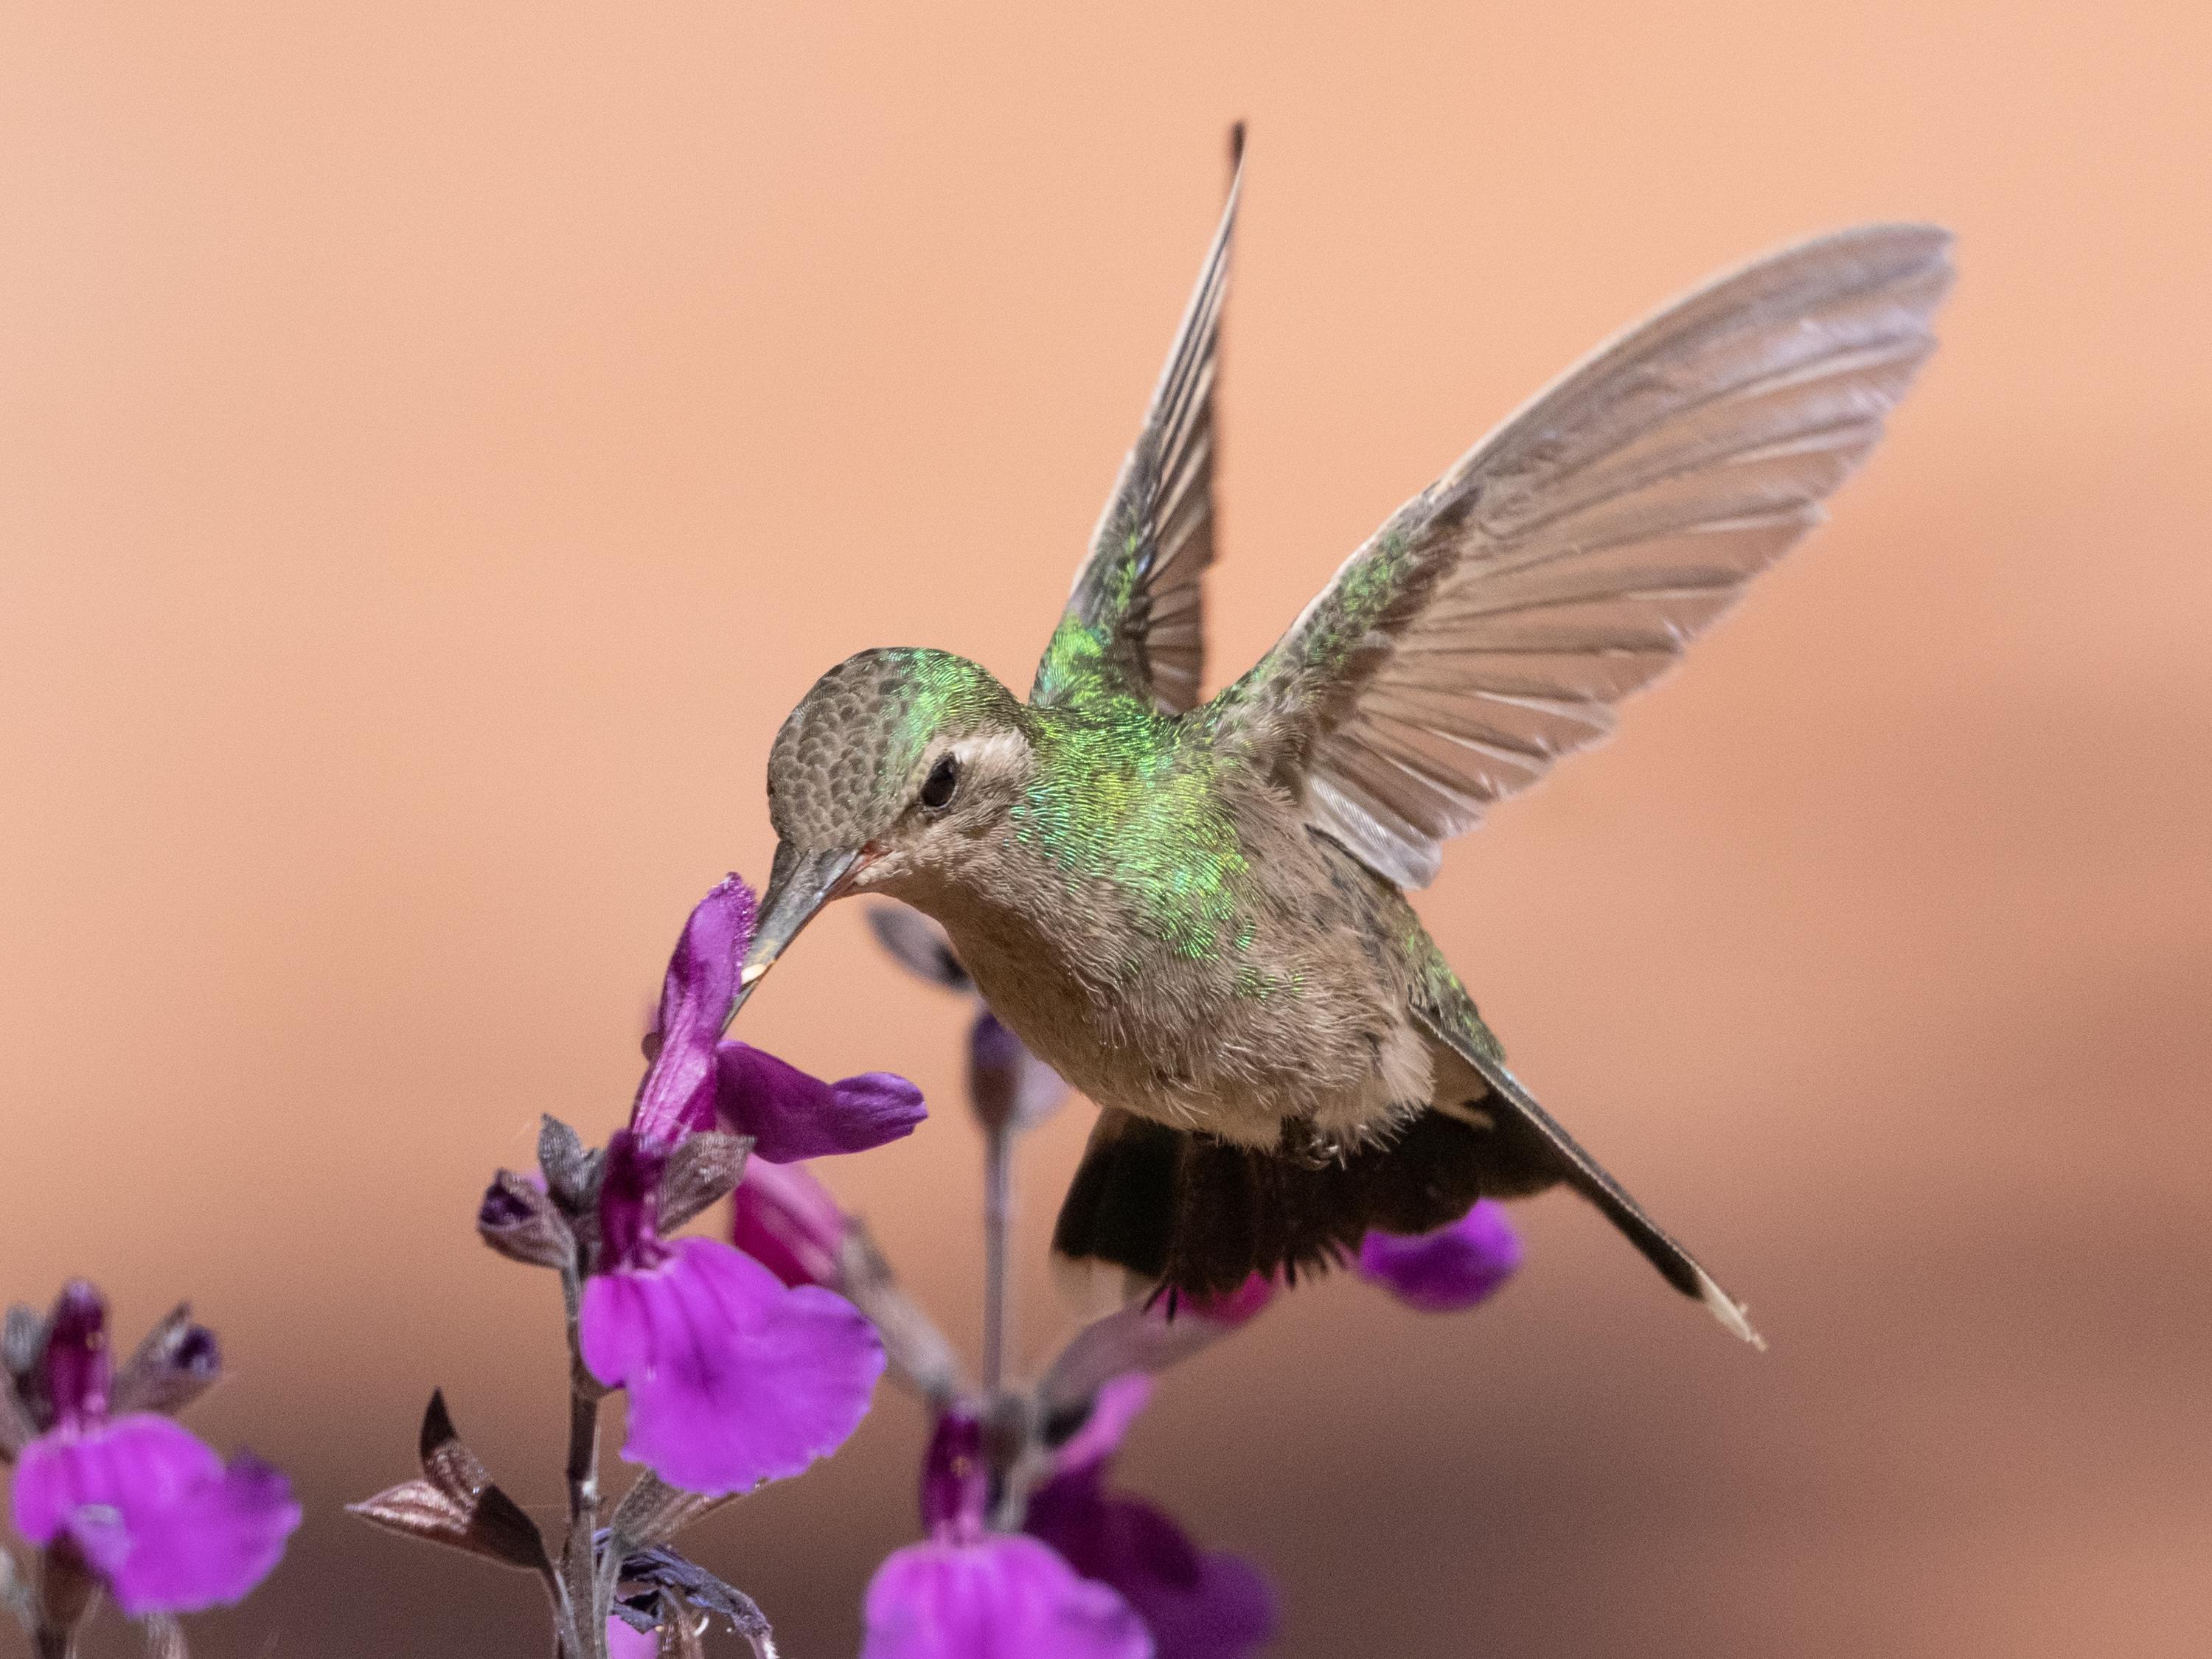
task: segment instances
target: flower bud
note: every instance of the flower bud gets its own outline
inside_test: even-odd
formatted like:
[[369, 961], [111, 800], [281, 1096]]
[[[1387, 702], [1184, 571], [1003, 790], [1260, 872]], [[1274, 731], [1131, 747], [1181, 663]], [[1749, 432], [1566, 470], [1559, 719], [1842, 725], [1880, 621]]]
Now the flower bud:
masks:
[[221, 1351], [212, 1331], [192, 1322], [189, 1304], [180, 1304], [149, 1334], [114, 1379], [112, 1409], [117, 1416], [142, 1410], [175, 1415], [221, 1379]]
[[491, 1249], [507, 1258], [530, 1265], [559, 1269], [574, 1263], [576, 1248], [574, 1235], [547, 1191], [533, 1178], [502, 1169], [485, 1191], [477, 1220], [478, 1234]]

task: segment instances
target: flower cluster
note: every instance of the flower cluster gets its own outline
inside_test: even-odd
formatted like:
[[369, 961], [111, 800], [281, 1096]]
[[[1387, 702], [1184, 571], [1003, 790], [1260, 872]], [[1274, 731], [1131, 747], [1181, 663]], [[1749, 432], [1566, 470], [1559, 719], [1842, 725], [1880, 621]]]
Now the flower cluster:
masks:
[[118, 1371], [111, 1363], [104, 1298], [82, 1279], [67, 1285], [45, 1319], [20, 1305], [7, 1315], [0, 1393], [0, 1463], [14, 1462], [13, 1516], [17, 1533], [41, 1552], [36, 1591], [15, 1584], [12, 1571], [0, 1571], [0, 1582], [42, 1652], [64, 1652], [103, 1588], [130, 1618], [146, 1621], [169, 1653], [184, 1652], [173, 1616], [240, 1601], [273, 1571], [302, 1514], [283, 1474], [243, 1452], [227, 1462], [173, 1419], [222, 1376], [216, 1340], [181, 1306], [157, 1325]]
[[[754, 1163], [734, 1193], [732, 1238], [788, 1285], [834, 1287], [855, 1298], [884, 1331], [895, 1368], [931, 1402], [935, 1424], [921, 1482], [924, 1540], [887, 1558], [867, 1589], [863, 1659], [1238, 1659], [1270, 1640], [1279, 1623], [1275, 1596], [1264, 1575], [1235, 1554], [1202, 1550], [1169, 1514], [1109, 1485], [1113, 1458], [1152, 1394], [1154, 1376], [1250, 1322], [1278, 1298], [1280, 1286], [1256, 1275], [1232, 1295], [1212, 1301], [1130, 1305], [1080, 1330], [1030, 1390], [1006, 1388], [994, 1356], [1004, 1337], [1004, 1290], [986, 1285], [985, 1381], [971, 1386], [928, 1318], [902, 1295], [863, 1229], [805, 1168]], [[1011, 1139], [1045, 1119], [1065, 1096], [1065, 1085], [975, 998], [971, 983], [935, 926], [910, 911], [884, 908], [870, 913], [878, 939], [910, 970], [975, 1002], [968, 1045], [970, 1103], [996, 1170]], [[1522, 1245], [1496, 1205], [1482, 1203], [1459, 1223], [1415, 1238], [1370, 1232], [1352, 1264], [1358, 1273], [1418, 1310], [1449, 1312], [1484, 1302], [1518, 1267]], [[1005, 1254], [989, 1240], [1005, 1206], [987, 1193], [987, 1273]]]
[[[629, 1121], [598, 1151], [549, 1118], [534, 1173], [499, 1172], [479, 1207], [479, 1234], [506, 1256], [559, 1271], [568, 1313], [572, 1380], [568, 1533], [556, 1548], [489, 1477], [434, 1397], [422, 1428], [421, 1475], [356, 1508], [380, 1525], [538, 1572], [546, 1586], [565, 1659], [701, 1654], [708, 1625], [724, 1620], [766, 1658], [775, 1650], [767, 1621], [749, 1599], [668, 1547], [677, 1533], [720, 1503], [803, 1469], [851, 1435], [887, 1366], [925, 1400], [933, 1425], [921, 1482], [924, 1539], [886, 1558], [866, 1588], [864, 1659], [1240, 1659], [1270, 1640], [1279, 1622], [1273, 1588], [1251, 1563], [1200, 1546], [1165, 1511], [1115, 1486], [1113, 1461], [1163, 1372], [1261, 1316], [1286, 1288], [1257, 1275], [1226, 1297], [1132, 1304], [1082, 1328], [1029, 1385], [1009, 1382], [1007, 1237], [1012, 1147], [1066, 1097], [1065, 1085], [988, 1012], [934, 926], [904, 910], [874, 913], [876, 931], [902, 963], [970, 999], [968, 1094], [986, 1148], [984, 1346], [976, 1378], [807, 1164], [820, 1157], [867, 1150], [912, 1132], [925, 1113], [912, 1084], [880, 1072], [827, 1083], [723, 1034], [736, 1006], [755, 916], [751, 891], [732, 876], [696, 908], [671, 959]], [[1482, 1302], [1515, 1270], [1521, 1245], [1492, 1205], [1418, 1239], [1369, 1234], [1352, 1266], [1415, 1308], [1448, 1311]], [[621, 1454], [646, 1470], [607, 1514], [597, 1486], [599, 1405], [616, 1389], [627, 1394], [629, 1432]], [[733, 1198], [728, 1239], [678, 1231], [726, 1194]]]
[[[538, 1571], [547, 1585], [565, 1656], [594, 1659], [657, 1627], [679, 1644], [695, 1639], [702, 1615], [720, 1613], [768, 1653], [768, 1626], [747, 1599], [664, 1547], [675, 1533], [717, 1503], [797, 1473], [843, 1443], [864, 1416], [886, 1360], [876, 1326], [842, 1294], [717, 1239], [677, 1231], [730, 1192], [748, 1169], [874, 1147], [910, 1133], [926, 1114], [919, 1091], [903, 1079], [878, 1072], [827, 1083], [746, 1043], [725, 1039], [756, 915], [752, 891], [732, 875], [694, 908], [672, 955], [646, 1048], [647, 1062], [626, 1126], [595, 1152], [564, 1125], [547, 1119], [535, 1174], [499, 1171], [478, 1208], [479, 1234], [503, 1255], [560, 1272], [568, 1314], [573, 1382], [569, 1537], [556, 1553], [460, 1443], [437, 1399], [423, 1427], [421, 1477], [355, 1507], [379, 1525]], [[603, 1527], [597, 1485], [597, 1412], [602, 1395], [619, 1389], [628, 1398], [628, 1433], [621, 1455], [647, 1469]]]

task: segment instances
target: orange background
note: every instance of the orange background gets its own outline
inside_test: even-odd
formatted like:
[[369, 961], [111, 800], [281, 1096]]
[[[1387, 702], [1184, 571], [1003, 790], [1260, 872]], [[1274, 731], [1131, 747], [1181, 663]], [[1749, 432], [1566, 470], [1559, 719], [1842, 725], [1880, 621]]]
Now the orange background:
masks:
[[[1231, 319], [1214, 680], [1252, 659], [1375, 523], [1572, 356], [1705, 272], [1796, 235], [1870, 217], [1930, 216], [1961, 236], [1944, 350], [1838, 513], [1626, 728], [1459, 849], [1422, 907], [1539, 1092], [1751, 1302], [1774, 1352], [1731, 1344], [1569, 1200], [1525, 1207], [1530, 1265], [1492, 1310], [1440, 1322], [1332, 1281], [1173, 1377], [1126, 1457], [1127, 1479], [1279, 1576], [1291, 1656], [2198, 1654], [2212, 1598], [2209, 1050], [2212, 524], [2212, 25], [2202, 6], [1974, 3], [955, 8], [12, 3], [0, 15], [0, 1292], [42, 1302], [74, 1270], [108, 1285], [126, 1338], [187, 1293], [224, 1334], [236, 1374], [194, 1419], [293, 1470], [312, 1512], [282, 1574], [240, 1611], [195, 1621], [202, 1655], [539, 1653], [533, 1587], [369, 1532], [334, 1507], [403, 1474], [430, 1386], [523, 1499], [558, 1504], [554, 1286], [474, 1244], [476, 1195], [547, 1109], [603, 1133], [628, 1105], [643, 1012], [684, 910], [724, 869], [766, 870], [763, 761], [777, 720], [823, 666], [872, 643], [957, 648], [1024, 685], [1166, 345], [1218, 204], [1227, 120], [1252, 120], [1249, 191]], [[977, 1145], [959, 1109], [953, 1006], [878, 960], [852, 906], [825, 918], [747, 1016], [750, 1036], [817, 1070], [908, 1069], [939, 1105], [915, 1139], [831, 1171], [926, 1300], [972, 1337]], [[912, 1532], [917, 1413], [890, 1390], [844, 1455], [702, 1528], [696, 1552], [759, 1596], [797, 1659], [852, 1652], [866, 1572]], [[1054, 1340], [1042, 1243], [1088, 1113], [1071, 1109], [1024, 1163], [1024, 1352]]]

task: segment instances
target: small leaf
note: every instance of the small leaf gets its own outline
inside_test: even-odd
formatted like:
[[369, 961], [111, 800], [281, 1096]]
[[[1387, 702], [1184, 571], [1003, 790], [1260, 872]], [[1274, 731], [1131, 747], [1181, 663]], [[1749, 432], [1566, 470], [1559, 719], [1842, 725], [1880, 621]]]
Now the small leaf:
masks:
[[632, 1550], [647, 1549], [667, 1543], [679, 1532], [733, 1497], [708, 1498], [672, 1486], [648, 1469], [637, 1479], [616, 1510], [608, 1530]]
[[46, 1341], [46, 1319], [38, 1311], [20, 1303], [8, 1308], [3, 1326], [0, 1326], [0, 1361], [9, 1376], [19, 1378], [28, 1376], [37, 1363]]
[[10, 1466], [20, 1449], [38, 1434], [39, 1430], [27, 1407], [18, 1395], [11, 1379], [0, 1379], [0, 1467]]
[[596, 1204], [603, 1155], [586, 1150], [576, 1131], [548, 1115], [543, 1118], [538, 1151], [538, 1162], [552, 1197], [571, 1218], [591, 1211]]
[[753, 1142], [750, 1137], [704, 1130], [685, 1138], [671, 1157], [659, 1191], [659, 1225], [670, 1232], [729, 1194], [741, 1178]]
[[518, 1568], [550, 1575], [552, 1567], [537, 1524], [490, 1480], [483, 1464], [458, 1437], [440, 1391], [434, 1394], [426, 1412], [417, 1445], [425, 1478], [404, 1482], [348, 1510], [386, 1530], [471, 1553]]
[[116, 1376], [111, 1408], [117, 1415], [139, 1411], [177, 1414], [220, 1380], [222, 1372], [221, 1354], [212, 1331], [192, 1322], [189, 1304], [180, 1304], [151, 1330]]

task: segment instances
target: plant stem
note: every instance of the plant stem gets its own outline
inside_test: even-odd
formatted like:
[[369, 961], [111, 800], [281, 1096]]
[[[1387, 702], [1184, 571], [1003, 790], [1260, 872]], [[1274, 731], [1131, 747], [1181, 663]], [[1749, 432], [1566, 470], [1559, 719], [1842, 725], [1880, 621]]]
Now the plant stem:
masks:
[[994, 1400], [1002, 1389], [1010, 1322], [1008, 1238], [1012, 1204], [1011, 1156], [1013, 1136], [1007, 1126], [994, 1125], [987, 1128], [983, 1217], [985, 1255], [981, 1384], [986, 1401]]
[[605, 1612], [599, 1592], [595, 1540], [599, 1522], [599, 1394], [592, 1389], [580, 1357], [579, 1322], [581, 1285], [575, 1269], [562, 1273], [570, 1361], [570, 1411], [566, 1473], [570, 1521], [560, 1567], [567, 1613], [564, 1644], [569, 1659], [608, 1659], [605, 1624]]

